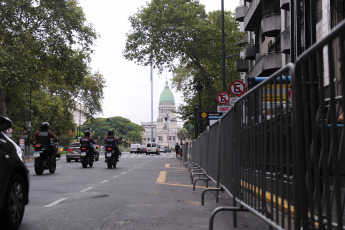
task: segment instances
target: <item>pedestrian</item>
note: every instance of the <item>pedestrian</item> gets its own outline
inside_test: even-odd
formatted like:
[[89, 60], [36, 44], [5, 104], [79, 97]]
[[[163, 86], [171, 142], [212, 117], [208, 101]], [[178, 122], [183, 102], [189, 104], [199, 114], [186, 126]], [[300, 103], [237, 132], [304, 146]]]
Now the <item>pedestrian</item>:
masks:
[[177, 158], [179, 153], [180, 147], [178, 143], [176, 143], [175, 148], [176, 154], [176, 158]]

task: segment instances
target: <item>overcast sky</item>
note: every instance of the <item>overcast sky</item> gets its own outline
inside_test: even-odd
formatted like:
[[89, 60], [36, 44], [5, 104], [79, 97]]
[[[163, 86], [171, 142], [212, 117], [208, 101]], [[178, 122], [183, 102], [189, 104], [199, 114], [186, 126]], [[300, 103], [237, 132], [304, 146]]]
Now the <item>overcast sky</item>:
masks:
[[[140, 6], [146, 5], [147, 0], [129, 0], [125, 1], [107, 0], [78, 0], [83, 9], [88, 22], [92, 23], [100, 37], [96, 42], [95, 51], [92, 57], [91, 67], [93, 72], [98, 71], [103, 75], [106, 80], [106, 88], [104, 89], [103, 114], [97, 115], [100, 117], [108, 117], [121, 116], [129, 119], [133, 122], [139, 124], [151, 121], [151, 96], [150, 67], [145, 67], [137, 65], [133, 62], [128, 61], [121, 55], [125, 47], [126, 33], [130, 32], [130, 25], [128, 18], [135, 13]], [[153, 120], [157, 121], [159, 99], [160, 95], [164, 88], [166, 79], [171, 87], [171, 75], [166, 71], [160, 75], [154, 69], [153, 74]], [[200, 0], [201, 4], [205, 5], [207, 11], [221, 10], [221, 0]], [[225, 0], [224, 3], [225, 10], [230, 10], [234, 13], [235, 7], [239, 5], [239, 0]], [[182, 94], [175, 91], [175, 89], [170, 87], [174, 95], [176, 106], [183, 103]]]

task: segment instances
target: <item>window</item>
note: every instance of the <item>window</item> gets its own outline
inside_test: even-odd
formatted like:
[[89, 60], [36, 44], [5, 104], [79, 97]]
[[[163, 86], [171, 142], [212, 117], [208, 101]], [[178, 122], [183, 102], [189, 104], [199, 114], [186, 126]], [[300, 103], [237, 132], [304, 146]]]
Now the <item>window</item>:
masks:
[[163, 140], [163, 137], [161, 136], [158, 137], [160, 142], [161, 141]]

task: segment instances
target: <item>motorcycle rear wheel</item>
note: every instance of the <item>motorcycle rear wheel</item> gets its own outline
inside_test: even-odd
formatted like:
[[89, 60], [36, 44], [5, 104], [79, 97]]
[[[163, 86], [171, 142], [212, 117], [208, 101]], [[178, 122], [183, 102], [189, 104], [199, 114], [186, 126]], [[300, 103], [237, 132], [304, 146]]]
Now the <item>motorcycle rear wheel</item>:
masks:
[[36, 160], [34, 166], [35, 171], [36, 175], [42, 175], [44, 171], [44, 169], [41, 161], [40, 160]]
[[85, 159], [82, 159], [81, 164], [82, 162], [82, 167], [85, 168], [87, 167], [87, 163]]
[[89, 163], [89, 166], [92, 167], [93, 167], [93, 163], [92, 159]]
[[52, 174], [55, 173], [56, 169], [56, 161], [54, 160], [52, 160], [51, 165], [49, 168], [49, 172]]
[[107, 160], [107, 165], [108, 169], [111, 169], [112, 168], [112, 164], [111, 160]]

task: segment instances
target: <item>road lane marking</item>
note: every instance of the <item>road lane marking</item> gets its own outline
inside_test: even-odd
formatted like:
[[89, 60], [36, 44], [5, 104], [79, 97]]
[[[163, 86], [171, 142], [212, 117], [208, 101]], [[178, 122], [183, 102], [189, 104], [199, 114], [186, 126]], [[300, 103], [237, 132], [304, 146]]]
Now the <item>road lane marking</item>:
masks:
[[117, 178], [119, 176], [115, 175], [117, 176], [113, 176], [113, 178]]
[[[166, 178], [167, 172], [165, 171], [161, 171], [158, 178], [157, 179], [156, 183], [158, 184], [169, 185], [173, 186], [188, 187], [193, 187], [193, 185], [187, 185], [175, 183], [166, 183], [165, 180], [166, 182]], [[194, 186], [197, 188], [207, 188], [204, 186]], [[212, 188], [214, 187], [210, 187], [208, 188]]]
[[109, 181], [107, 180], [105, 180], [99, 183], [105, 183]]
[[170, 164], [166, 164], [165, 167], [166, 168], [170, 168]]
[[126, 174], [128, 172], [123, 172], [120, 174]]
[[63, 198], [58, 200], [57, 200], [48, 205], [44, 206], [45, 207], [50, 207], [54, 206], [67, 199], [69, 198]]
[[158, 184], [162, 184], [165, 183], [166, 177], [167, 172], [165, 171], [161, 171], [158, 178], [157, 179], [156, 183]]
[[79, 191], [81, 192], [85, 192], [93, 188], [94, 187], [91, 187], [87, 188], [83, 190]]

